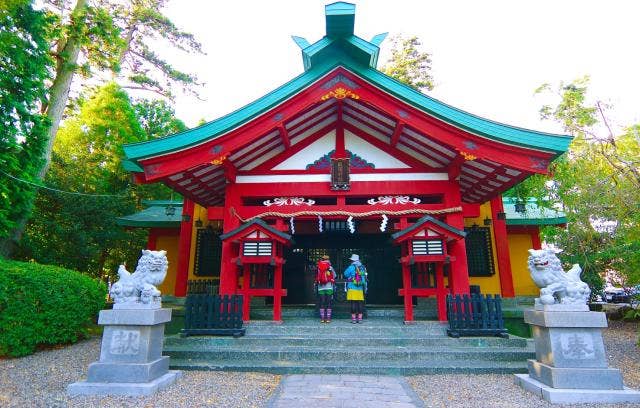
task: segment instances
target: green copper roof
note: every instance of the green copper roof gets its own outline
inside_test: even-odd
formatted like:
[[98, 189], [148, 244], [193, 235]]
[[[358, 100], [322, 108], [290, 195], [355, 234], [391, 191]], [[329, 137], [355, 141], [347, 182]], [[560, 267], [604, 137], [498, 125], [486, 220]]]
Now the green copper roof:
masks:
[[466, 232], [458, 229], [452, 226], [429, 215], [425, 215], [419, 219], [414, 223], [408, 227], [391, 235], [391, 238], [394, 240], [411, 232], [418, 229], [427, 223], [431, 223], [436, 225], [462, 238], [466, 236]]
[[330, 38], [350, 36], [354, 34], [355, 8], [354, 4], [343, 2], [337, 2], [325, 6], [326, 24], [326, 35]]
[[[182, 202], [170, 201], [143, 201], [143, 204], [151, 206], [134, 214], [116, 218], [116, 222], [119, 226], [149, 228], [153, 227], [174, 228], [179, 228], [180, 226], [182, 211]], [[175, 211], [171, 217], [166, 214], [166, 209], [170, 205], [174, 206]]]
[[[259, 99], [227, 115], [198, 127], [164, 138], [124, 146], [125, 154], [129, 160], [126, 165], [134, 171], [139, 160], [169, 153], [200, 144], [223, 135], [239, 126], [248, 122], [287, 100], [318, 81], [340, 65], [365, 81], [416, 108], [447, 123], [482, 137], [505, 143], [550, 152], [556, 157], [566, 151], [571, 140], [570, 136], [552, 134], [530, 130], [503, 124], [482, 118], [453, 107], [419, 92], [378, 71], [375, 67], [377, 61], [379, 49], [377, 45], [382, 41], [384, 34], [379, 35], [369, 42], [353, 35], [336, 20], [335, 25], [327, 28], [327, 35], [317, 42], [310, 45], [306, 40], [299, 37], [293, 38], [302, 49], [305, 72]], [[351, 10], [346, 3], [335, 3], [327, 6], [327, 16], [328, 22], [342, 17]]]
[[525, 213], [520, 213], [515, 211], [515, 206], [516, 200], [512, 198], [503, 197], [503, 205], [506, 216], [506, 225], [553, 225], [566, 224], [567, 221], [565, 213], [561, 211], [544, 208], [538, 206], [535, 199], [529, 199], [525, 205]]
[[237, 228], [224, 234], [220, 235], [220, 239], [224, 240], [241, 232], [250, 228], [255, 225], [259, 225], [263, 228], [275, 235], [280, 237], [287, 241], [292, 241], [292, 236], [276, 229], [268, 224], [260, 218], [255, 218], [248, 222], [241, 225]]

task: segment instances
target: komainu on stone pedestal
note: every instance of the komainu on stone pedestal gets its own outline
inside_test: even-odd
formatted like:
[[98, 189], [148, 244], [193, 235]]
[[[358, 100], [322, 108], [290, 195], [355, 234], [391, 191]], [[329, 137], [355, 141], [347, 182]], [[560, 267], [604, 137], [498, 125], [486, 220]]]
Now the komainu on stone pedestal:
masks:
[[118, 271], [119, 279], [111, 288], [109, 293], [115, 304], [113, 308], [140, 307], [160, 307], [160, 298], [161, 292], [155, 287], [163, 282], [166, 276], [168, 263], [165, 250], [158, 251], [142, 250], [142, 255], [139, 260], [135, 272], [131, 273], [127, 271], [124, 265], [120, 265]]
[[566, 272], [562, 269], [560, 261], [553, 250], [546, 249], [540, 250], [529, 249], [528, 266], [532, 279], [540, 289], [540, 293], [539, 302], [543, 305], [552, 305], [558, 303], [568, 305], [586, 305], [590, 295], [590, 287], [580, 279], [582, 270], [578, 264], [574, 264], [572, 268]]
[[113, 310], [101, 310], [97, 323], [104, 326], [100, 357], [99, 361], [90, 364], [86, 380], [69, 384], [67, 391], [69, 395], [126, 395], [130, 396], [151, 395], [173, 383], [181, 376], [181, 371], [169, 370], [169, 357], [162, 355], [165, 324], [171, 320], [171, 308], [161, 308], [160, 291], [154, 286], [161, 284], [165, 278], [168, 267], [166, 251], [156, 251], [144, 250], [134, 273], [129, 273], [122, 264], [119, 269], [120, 279], [110, 288], [110, 294], [115, 301]]
[[574, 265], [566, 274], [562, 269], [559, 260], [553, 250], [535, 250], [531, 249], [528, 264], [532, 278], [540, 289], [540, 298], [536, 299], [534, 310], [524, 310], [524, 321], [531, 325], [535, 344], [536, 358], [528, 360], [528, 374], [515, 374], [516, 384], [552, 403], [611, 403], [640, 402], [640, 392], [624, 387], [622, 375], [619, 369], [609, 367], [605, 348], [601, 332], [607, 325], [606, 315], [601, 312], [590, 312], [586, 303], [590, 294], [589, 287], [580, 280], [581, 267]]

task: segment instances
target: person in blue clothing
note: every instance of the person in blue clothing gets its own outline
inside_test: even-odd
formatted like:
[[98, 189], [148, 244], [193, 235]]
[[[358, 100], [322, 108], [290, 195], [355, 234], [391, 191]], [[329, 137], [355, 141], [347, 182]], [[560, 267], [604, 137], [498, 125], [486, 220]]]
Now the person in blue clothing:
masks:
[[367, 288], [367, 274], [365, 266], [360, 261], [359, 255], [353, 253], [350, 258], [352, 262], [350, 266], [344, 271], [344, 276], [348, 283], [347, 286], [347, 300], [350, 301], [351, 307], [351, 323], [361, 323], [364, 306], [364, 298]]

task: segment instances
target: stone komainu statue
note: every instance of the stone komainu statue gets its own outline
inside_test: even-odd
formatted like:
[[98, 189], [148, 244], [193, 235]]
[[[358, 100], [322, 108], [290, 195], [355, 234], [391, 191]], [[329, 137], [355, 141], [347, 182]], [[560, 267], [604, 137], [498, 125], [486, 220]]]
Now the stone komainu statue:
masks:
[[118, 271], [119, 279], [116, 283], [112, 285], [109, 293], [115, 304], [122, 306], [130, 304], [137, 304], [150, 305], [154, 303], [160, 303], [160, 298], [161, 292], [155, 287], [163, 282], [166, 276], [168, 263], [165, 250], [157, 251], [143, 250], [134, 273], [129, 273], [126, 269], [124, 265], [120, 265]]
[[579, 278], [582, 271], [578, 264], [574, 264], [572, 268], [566, 272], [563, 271], [560, 261], [553, 250], [546, 249], [540, 250], [529, 249], [528, 266], [532, 279], [540, 289], [540, 295], [539, 300], [542, 305], [550, 305], [555, 303], [577, 305], [586, 305], [590, 295], [590, 287]]

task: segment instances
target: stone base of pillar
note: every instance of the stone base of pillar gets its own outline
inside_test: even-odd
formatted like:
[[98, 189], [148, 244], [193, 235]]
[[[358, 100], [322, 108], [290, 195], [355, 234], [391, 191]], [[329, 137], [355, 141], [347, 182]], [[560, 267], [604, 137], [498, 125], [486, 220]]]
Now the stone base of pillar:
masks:
[[181, 371], [169, 371], [169, 357], [162, 356], [165, 323], [171, 321], [171, 309], [155, 308], [127, 309], [120, 308], [112, 310], [104, 310], [100, 312], [98, 324], [105, 326], [101, 346], [100, 360], [89, 365], [87, 380], [70, 384], [67, 388], [68, 395], [126, 395], [131, 396], [150, 395], [173, 383], [181, 376]]
[[178, 370], [169, 370], [167, 373], [151, 381], [143, 383], [119, 382], [92, 382], [86, 381], [70, 384], [67, 388], [67, 392], [70, 396], [83, 395], [111, 395], [134, 396], [147, 396], [152, 395], [174, 383], [182, 376], [182, 372]]
[[515, 383], [524, 389], [536, 395], [550, 403], [559, 404], [601, 403], [615, 404], [630, 403], [640, 403], [640, 392], [636, 390], [625, 387], [620, 390], [582, 389], [552, 388], [534, 379], [528, 374], [515, 374]]
[[515, 383], [551, 403], [640, 403], [640, 392], [624, 386], [620, 370], [609, 367], [601, 331], [608, 325], [604, 313], [588, 311], [587, 305], [545, 305], [535, 304], [535, 310], [525, 310], [525, 322], [532, 325], [536, 352], [536, 360], [528, 360], [528, 374], [516, 374]]

